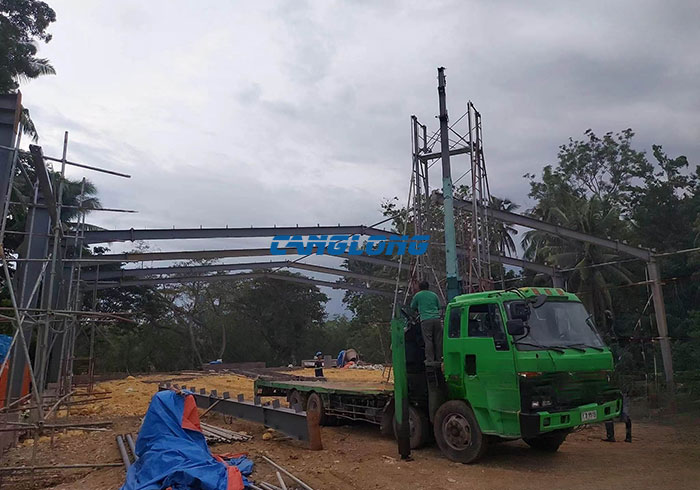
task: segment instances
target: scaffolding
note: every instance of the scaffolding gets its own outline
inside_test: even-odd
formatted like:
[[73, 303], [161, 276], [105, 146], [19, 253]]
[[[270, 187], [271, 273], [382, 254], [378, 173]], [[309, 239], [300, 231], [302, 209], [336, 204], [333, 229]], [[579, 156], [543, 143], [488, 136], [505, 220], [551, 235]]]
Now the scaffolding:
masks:
[[[483, 147], [481, 115], [470, 100], [467, 104], [466, 111], [454, 122], [449, 125], [444, 96], [444, 72], [438, 72], [441, 79], [441, 117], [444, 123], [428, 137], [428, 127], [421, 123], [415, 115], [411, 116], [412, 172], [412, 193], [411, 212], [416, 234], [434, 234], [434, 209], [441, 207], [431, 205], [436, 198], [445, 199], [445, 180], [449, 180], [449, 191], [456, 198], [469, 198], [474, 206], [469, 214], [456, 209], [451, 220], [455, 229], [456, 261], [459, 265], [454, 273], [459, 281], [459, 292], [472, 292], [493, 289], [491, 262], [494, 254], [491, 245], [491, 232], [488, 215], [485, 211], [491, 201]], [[413, 278], [415, 282], [423, 280], [434, 281], [440, 290], [447, 281], [443, 273], [437, 274], [431, 260], [430, 249], [428, 254], [415, 258]], [[429, 169], [439, 160], [443, 163], [443, 185], [442, 194], [430, 189]], [[466, 156], [466, 166], [456, 165], [455, 169], [467, 169], [452, 182], [452, 158]], [[448, 247], [448, 239], [443, 243], [432, 243], [436, 245]], [[443, 139], [446, 141], [447, 151], [442, 151]], [[439, 142], [441, 151], [433, 151]], [[460, 270], [465, 271], [463, 276], [459, 275]], [[458, 186], [464, 180], [468, 183]], [[450, 224], [446, 218], [446, 228]], [[445, 230], [445, 235], [451, 231]]]
[[[41, 146], [29, 145], [29, 152], [21, 149], [22, 128], [20, 123], [21, 97], [20, 93], [0, 96], [0, 201], [4, 207], [0, 230], [0, 257], [4, 289], [11, 306], [0, 308], [0, 320], [11, 324], [13, 333], [10, 349], [0, 368], [0, 376], [6, 373], [7, 383], [0, 412], [5, 423], [12, 421], [6, 417], [18, 411], [30, 410], [30, 423], [2, 429], [6, 432], [30, 430], [36, 437], [42, 430], [50, 427], [49, 417], [56, 417], [59, 410], [105, 398], [104, 393], [93, 392], [94, 368], [94, 331], [96, 322], [113, 321], [109, 316], [83, 309], [83, 293], [80, 288], [86, 212], [98, 209], [87, 209], [85, 192], [86, 178], [82, 179], [76, 205], [63, 204], [66, 188], [66, 167], [71, 166], [125, 177], [129, 175], [68, 161], [68, 133], [64, 133], [62, 157], [44, 157]], [[90, 347], [88, 392], [78, 392], [73, 379], [73, 366], [77, 336], [89, 326]], [[24, 216], [24, 230], [7, 229], [10, 216], [17, 225]], [[9, 250], [5, 249], [6, 238], [15, 235], [18, 246]], [[58, 162], [61, 169], [54, 170], [46, 161]], [[77, 220], [70, 222], [65, 218], [69, 214], [77, 216]], [[23, 196], [19, 189], [28, 190]]]
[[[459, 284], [458, 292], [474, 292], [494, 289], [492, 263], [514, 266], [550, 276], [554, 287], [565, 287], [564, 271], [553, 267], [507, 256], [495, 247], [492, 239], [493, 223], [497, 222], [517, 225], [620, 252], [644, 261], [651, 291], [667, 387], [672, 393], [674, 386], [671, 347], [668, 331], [660, 269], [656, 254], [651, 250], [604, 238], [598, 237], [493, 207], [484, 155], [482, 116], [469, 100], [465, 114], [449, 125], [446, 103], [444, 67], [438, 69], [438, 83], [440, 128], [427, 138], [428, 129], [412, 115], [412, 186], [415, 185], [415, 199], [411, 208], [417, 229], [422, 229], [429, 218], [427, 202], [443, 201], [445, 229], [444, 241], [434, 235], [430, 245], [445, 247], [446, 281], [449, 292], [451, 275]], [[442, 159], [442, 194], [429, 188], [428, 171], [437, 159]], [[464, 154], [469, 155], [468, 169], [459, 177], [453, 180], [450, 159]], [[458, 188], [454, 196], [453, 189], [467, 175], [472, 183], [465, 188]], [[418, 261], [419, 277], [425, 275], [426, 264]], [[460, 131], [457, 125], [467, 117], [467, 131]], [[440, 151], [433, 152], [433, 147], [440, 140]], [[453, 297], [454, 291], [448, 294], [448, 300]], [[459, 274], [459, 270], [466, 271], [463, 277]]]

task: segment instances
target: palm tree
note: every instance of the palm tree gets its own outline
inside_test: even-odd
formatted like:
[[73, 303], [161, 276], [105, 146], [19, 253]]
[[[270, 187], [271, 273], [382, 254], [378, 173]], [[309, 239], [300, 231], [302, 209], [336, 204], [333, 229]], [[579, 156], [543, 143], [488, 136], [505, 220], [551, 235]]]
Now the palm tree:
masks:
[[101, 203], [97, 196], [97, 190], [95, 186], [91, 181], [87, 180], [83, 182], [69, 179], [64, 179], [63, 186], [61, 218], [63, 222], [67, 222], [80, 217], [81, 209], [88, 213], [93, 210], [102, 208]]
[[[503, 255], [513, 255], [516, 251], [516, 246], [512, 236], [517, 234], [518, 232], [513, 225], [499, 221], [494, 220], [491, 224], [490, 228], [490, 239], [492, 249]], [[519, 206], [507, 198], [503, 199], [491, 195], [490, 208], [500, 211], [509, 212], [513, 212], [519, 208]]]
[[[64, 179], [61, 220], [74, 230], [83, 210], [86, 214], [91, 211], [102, 207], [94, 184], [88, 180], [82, 181], [68, 179]], [[12, 201], [19, 204], [12, 204], [10, 207], [6, 227], [7, 231], [16, 232], [6, 234], [4, 238], [4, 246], [7, 251], [16, 251], [25, 237], [21, 233], [25, 231], [25, 226], [27, 215], [26, 206], [32, 203], [34, 190], [23, 176], [19, 174], [19, 169], [14, 181], [12, 192]], [[61, 177], [54, 172], [49, 173], [55, 183]], [[93, 225], [86, 224], [84, 229], [99, 229]], [[33, 173], [28, 168], [28, 174]]]
[[[632, 282], [631, 273], [621, 262], [622, 257], [609, 249], [578, 241], [551, 235], [541, 231], [533, 230], [525, 233], [522, 242], [526, 258], [533, 261], [556, 266], [569, 273], [567, 280], [569, 289], [576, 292], [601, 326], [605, 320], [605, 310], [612, 310], [610, 285], [621, 282], [628, 284]], [[621, 236], [628, 227], [620, 218], [618, 209], [605, 204], [600, 198], [594, 196], [589, 199], [571, 195], [561, 195], [559, 203], [551, 207], [538, 206], [531, 214], [542, 220], [591, 235], [604, 237], [613, 236]]]

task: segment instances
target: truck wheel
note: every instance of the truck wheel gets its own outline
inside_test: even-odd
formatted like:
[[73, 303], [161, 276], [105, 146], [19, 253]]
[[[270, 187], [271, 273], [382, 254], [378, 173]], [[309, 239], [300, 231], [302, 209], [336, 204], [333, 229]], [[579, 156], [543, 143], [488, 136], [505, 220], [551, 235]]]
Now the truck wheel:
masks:
[[[413, 406], [409, 406], [409, 436], [411, 449], [418, 449], [427, 443], [430, 438], [430, 424], [428, 418]], [[393, 417], [393, 429], [395, 438], [398, 439], [398, 425]]]
[[488, 439], [481, 431], [473, 411], [465, 402], [458, 400], [451, 400], [443, 404], [436, 412], [434, 422], [434, 432], [437, 443], [441, 450], [450, 460], [467, 464], [475, 462], [485, 453], [488, 443]]
[[297, 390], [292, 390], [289, 395], [288, 402], [289, 400], [290, 406], [293, 410], [296, 404], [300, 406], [302, 411], [306, 409], [305, 408], [303, 401], [303, 397], [301, 393]]
[[329, 417], [325, 413], [323, 402], [319, 394], [313, 392], [308, 396], [306, 406], [306, 411], [309, 413], [317, 413], [319, 417], [319, 422], [321, 426], [327, 425], [329, 421]]
[[531, 447], [539, 451], [548, 452], [556, 452], [569, 434], [569, 430], [557, 430], [532, 438], [524, 438], [523, 440]]

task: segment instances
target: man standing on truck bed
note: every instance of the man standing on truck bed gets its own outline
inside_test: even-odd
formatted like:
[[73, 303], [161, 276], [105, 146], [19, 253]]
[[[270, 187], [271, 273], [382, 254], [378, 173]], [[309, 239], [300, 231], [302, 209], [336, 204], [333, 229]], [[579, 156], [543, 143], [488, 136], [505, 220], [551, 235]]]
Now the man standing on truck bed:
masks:
[[440, 314], [441, 306], [438, 296], [433, 292], [429, 290], [429, 283], [424, 281], [419, 284], [420, 291], [415, 294], [410, 306], [412, 310], [418, 311], [421, 322], [421, 330], [425, 345], [425, 357], [427, 363], [441, 361], [443, 350], [443, 332], [440, 320]]

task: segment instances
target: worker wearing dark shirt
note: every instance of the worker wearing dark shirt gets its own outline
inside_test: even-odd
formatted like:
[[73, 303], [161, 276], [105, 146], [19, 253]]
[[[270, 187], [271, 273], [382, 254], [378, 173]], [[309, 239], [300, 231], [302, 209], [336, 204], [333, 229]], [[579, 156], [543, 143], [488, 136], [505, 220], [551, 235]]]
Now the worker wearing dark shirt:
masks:
[[315, 377], [324, 377], [323, 368], [324, 363], [323, 359], [323, 355], [322, 352], [317, 352], [315, 356], [315, 364], [314, 362], [315, 370]]
[[415, 294], [411, 303], [411, 309], [419, 312], [421, 323], [421, 331], [425, 345], [425, 354], [426, 362], [437, 362], [441, 361], [443, 352], [443, 331], [440, 316], [441, 305], [438, 296], [433, 292], [429, 290], [429, 284], [424, 281], [419, 284], [420, 291]]

